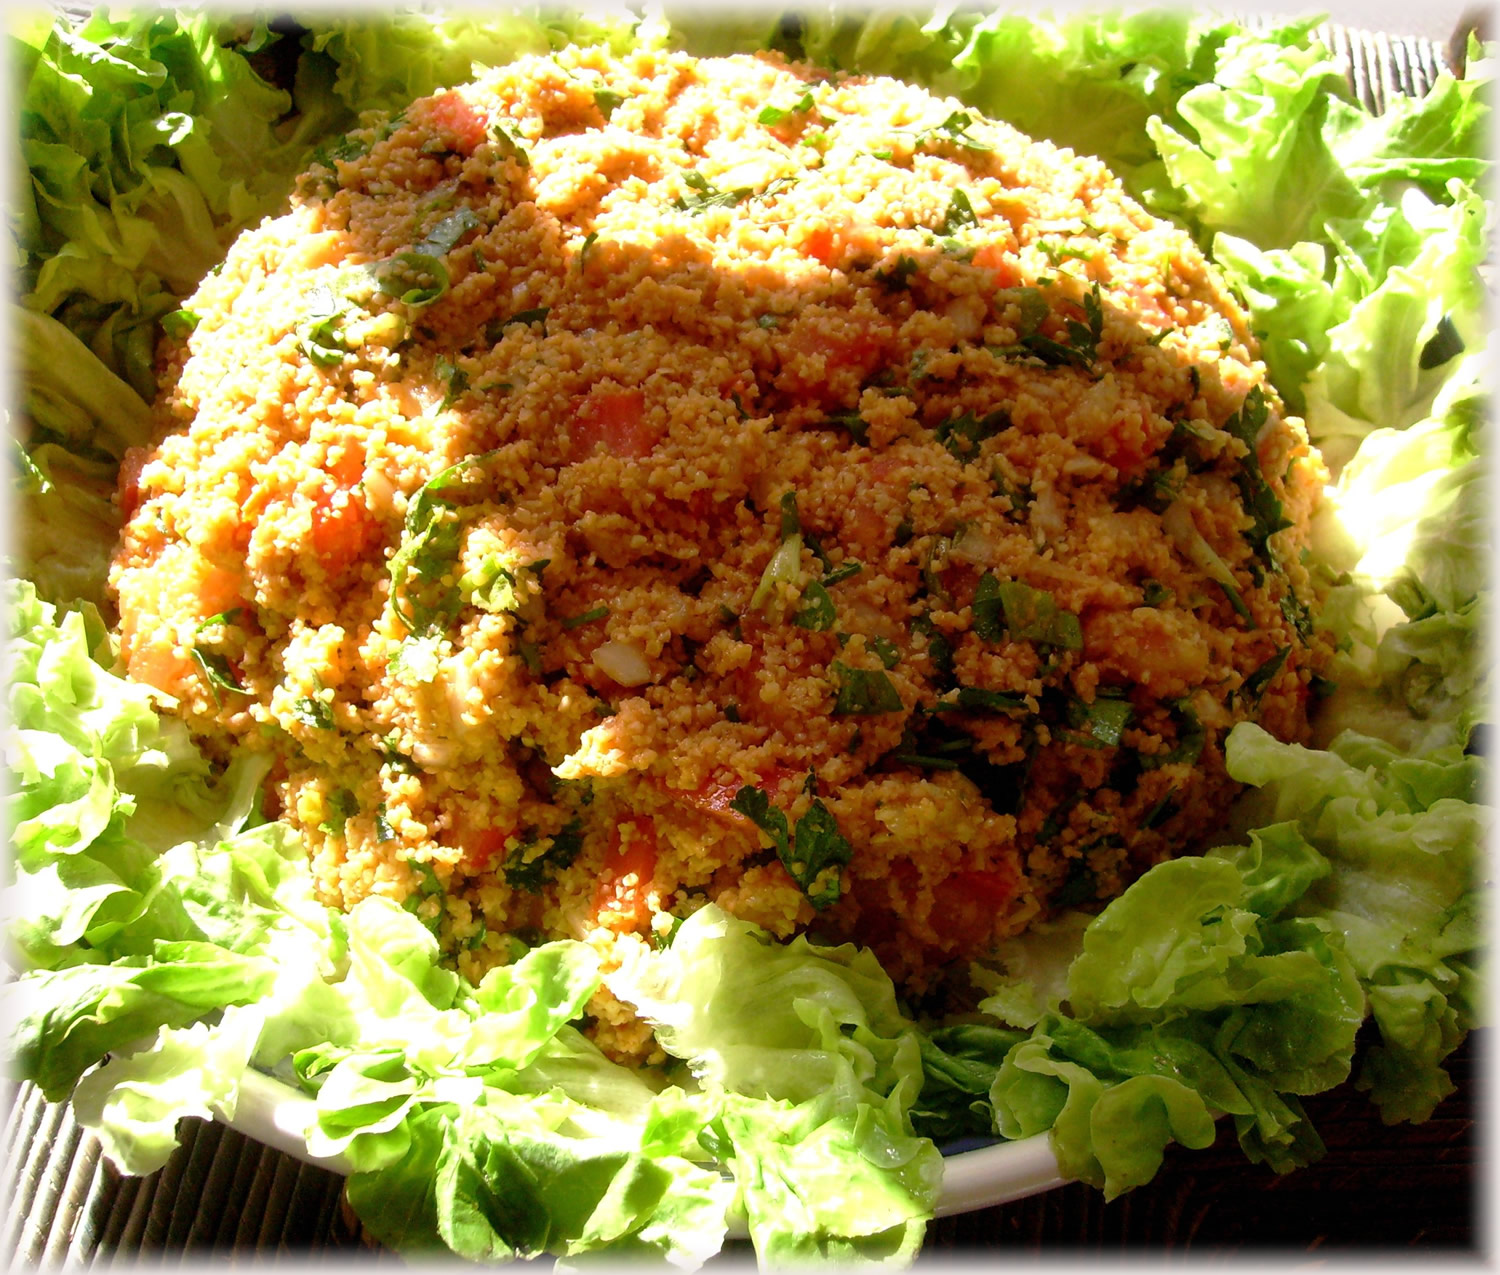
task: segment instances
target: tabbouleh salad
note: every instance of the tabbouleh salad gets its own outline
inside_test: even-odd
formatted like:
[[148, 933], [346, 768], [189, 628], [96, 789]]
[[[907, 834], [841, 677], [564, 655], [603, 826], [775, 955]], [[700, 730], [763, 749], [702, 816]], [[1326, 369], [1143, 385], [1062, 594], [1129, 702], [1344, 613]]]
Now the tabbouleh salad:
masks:
[[[1056, 906], [1110, 898], [1149, 865], [1197, 845], [1233, 796], [1222, 740], [1240, 720], [1301, 741], [1319, 656], [1301, 551], [1327, 472], [1266, 381], [1244, 314], [1186, 233], [1146, 214], [1102, 166], [893, 79], [834, 75], [766, 56], [718, 59], [574, 49], [516, 62], [357, 131], [300, 179], [289, 212], [244, 233], [191, 297], [163, 351], [160, 445], [128, 454], [121, 473], [125, 534], [111, 573], [129, 674], [167, 693], [211, 756], [269, 749], [276, 812], [303, 833], [324, 902], [346, 908], [372, 893], [411, 903], [475, 982], [532, 937], [653, 941], [708, 901], [783, 938], [802, 929], [871, 946], [896, 978], [920, 990], [948, 962], [968, 962]], [[602, 990], [593, 1008], [602, 1025], [619, 1016]], [[646, 1046], [601, 1034], [614, 1053]]]

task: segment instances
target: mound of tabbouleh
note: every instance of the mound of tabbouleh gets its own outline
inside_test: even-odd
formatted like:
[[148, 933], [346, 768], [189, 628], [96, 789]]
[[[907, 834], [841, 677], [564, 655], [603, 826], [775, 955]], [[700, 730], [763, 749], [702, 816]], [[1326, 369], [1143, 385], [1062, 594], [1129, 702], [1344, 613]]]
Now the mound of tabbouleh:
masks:
[[[128, 458], [120, 489], [127, 525], [111, 575], [130, 674], [161, 689], [214, 756], [268, 749], [279, 816], [303, 831], [325, 899], [344, 907], [371, 893], [408, 901], [472, 978], [545, 936], [656, 943], [707, 900], [784, 937], [798, 930], [868, 944], [910, 990], [1060, 906], [1111, 897], [1150, 864], [1200, 844], [1233, 797], [1220, 744], [1239, 720], [1298, 740], [1323, 654], [1308, 619], [1315, 592], [1300, 559], [1324, 467], [1266, 382], [1241, 311], [1186, 234], [1145, 214], [1104, 167], [896, 81], [830, 75], [774, 59], [573, 50], [500, 68], [353, 133], [304, 174], [287, 213], [241, 236], [171, 325], [156, 450]], [[596, 1000], [600, 1041], [619, 1055], [649, 1047], [622, 1007]]]

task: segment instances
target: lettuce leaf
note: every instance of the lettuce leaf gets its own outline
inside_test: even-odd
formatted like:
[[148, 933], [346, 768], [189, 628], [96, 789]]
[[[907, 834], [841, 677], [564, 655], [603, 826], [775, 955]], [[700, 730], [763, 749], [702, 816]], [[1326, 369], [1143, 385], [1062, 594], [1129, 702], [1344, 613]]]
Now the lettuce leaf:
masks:
[[618, 51], [635, 44], [650, 31], [638, 14], [619, 4], [600, 3], [578, 12], [521, 5], [481, 16], [458, 12], [429, 14], [390, 12], [375, 17], [314, 13], [299, 14], [309, 31], [310, 48], [329, 55], [337, 69], [333, 92], [356, 113], [372, 110], [398, 111], [416, 98], [474, 78], [474, 67], [501, 65], [525, 55], [545, 54], [567, 43], [604, 44]]
[[899, 1010], [891, 980], [867, 948], [816, 946], [800, 935], [785, 945], [709, 903], [684, 921], [666, 950], [639, 949], [605, 980], [613, 992], [652, 1023], [663, 1049], [687, 1062], [714, 1111], [714, 1147], [734, 1173], [739, 1202], [761, 1261], [772, 1265], [819, 1260], [907, 1260], [919, 1246], [938, 1191], [942, 1161], [933, 1143], [913, 1133], [910, 1110], [922, 1083], [921, 1047], [915, 1026]]

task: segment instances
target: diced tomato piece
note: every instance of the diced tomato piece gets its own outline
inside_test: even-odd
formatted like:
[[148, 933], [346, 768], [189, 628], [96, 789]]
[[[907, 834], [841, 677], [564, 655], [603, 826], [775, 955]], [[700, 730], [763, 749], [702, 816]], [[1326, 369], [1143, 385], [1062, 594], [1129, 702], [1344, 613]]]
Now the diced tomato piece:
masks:
[[661, 439], [662, 430], [645, 418], [645, 396], [638, 390], [595, 390], [576, 403], [569, 429], [569, 454], [574, 461], [582, 460], [601, 446], [610, 455], [630, 459], [638, 459], [649, 454]]
[[890, 548], [894, 523], [887, 518], [893, 501], [898, 502], [904, 493], [906, 484], [906, 470], [904, 462], [888, 457], [878, 457], [865, 465], [853, 498], [843, 510], [843, 530], [842, 541], [850, 553], [863, 560], [877, 559]]
[[972, 259], [974, 265], [991, 273], [996, 289], [1011, 288], [1017, 286], [1022, 278], [1015, 258], [997, 244], [987, 244], [976, 250]]
[[312, 511], [311, 541], [314, 552], [330, 575], [336, 576], [343, 573], [364, 554], [373, 539], [375, 528], [372, 518], [364, 506], [349, 489], [339, 487], [321, 494]]
[[992, 935], [996, 920], [1013, 898], [1018, 884], [1017, 873], [1006, 868], [990, 870], [962, 870], [951, 875], [935, 885], [931, 915], [934, 928], [958, 950], [971, 951], [986, 943]]
[[179, 651], [169, 636], [153, 635], [132, 645], [129, 649], [126, 661], [127, 670], [131, 679], [139, 683], [147, 684], [174, 696], [181, 696], [183, 684], [192, 677], [194, 670], [189, 658]]
[[498, 867], [506, 857], [506, 843], [513, 833], [513, 829], [491, 825], [485, 825], [478, 828], [461, 827], [458, 832], [464, 855], [464, 865], [469, 872], [478, 873]]
[[651, 920], [648, 893], [655, 873], [658, 855], [658, 844], [654, 826], [648, 818], [632, 817], [621, 821], [612, 834], [602, 873], [596, 888], [593, 911], [598, 923], [612, 930], [623, 931], [640, 928]]
[[815, 227], [806, 234], [802, 240], [800, 246], [802, 253], [827, 265], [832, 265], [837, 247], [837, 239], [832, 228], [826, 225]]
[[352, 489], [363, 480], [365, 465], [365, 455], [363, 445], [356, 441], [340, 444], [336, 451], [331, 450], [329, 460], [325, 467], [327, 471], [341, 487]]
[[205, 618], [226, 612], [244, 604], [239, 573], [213, 564], [206, 559], [196, 558], [189, 567], [199, 615]]
[[131, 447], [126, 449], [121, 461], [118, 477], [118, 487], [119, 503], [123, 519], [129, 520], [137, 510], [141, 502], [139, 486], [140, 476], [150, 454], [148, 449], [140, 447]]
[[[667, 786], [663, 780], [656, 781], [659, 788], [668, 796], [697, 810], [734, 819], [743, 817], [731, 809], [731, 804], [746, 782], [730, 771], [717, 771], [696, 788], [687, 790]], [[771, 794], [775, 794], [787, 780], [797, 776], [799, 772], [783, 766], [773, 765], [758, 772], [752, 784]]]
[[450, 91], [431, 98], [427, 105], [427, 116], [435, 131], [445, 132], [451, 136], [456, 150], [469, 154], [486, 140], [486, 122], [458, 92]]

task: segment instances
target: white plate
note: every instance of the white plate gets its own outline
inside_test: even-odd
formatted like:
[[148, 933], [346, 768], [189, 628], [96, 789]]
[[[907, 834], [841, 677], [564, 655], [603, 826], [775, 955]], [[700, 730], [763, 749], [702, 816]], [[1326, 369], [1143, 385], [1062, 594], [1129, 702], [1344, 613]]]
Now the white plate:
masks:
[[[1047, 1134], [949, 1155], [935, 1212], [939, 1216], [957, 1214], [1012, 1201], [1054, 1188], [1064, 1182]], [[290, 1086], [260, 1073], [245, 1074], [233, 1119], [226, 1122], [240, 1133], [303, 1161], [346, 1175], [350, 1167], [342, 1157], [317, 1157], [308, 1151], [305, 1133], [315, 1118], [315, 1102]]]

